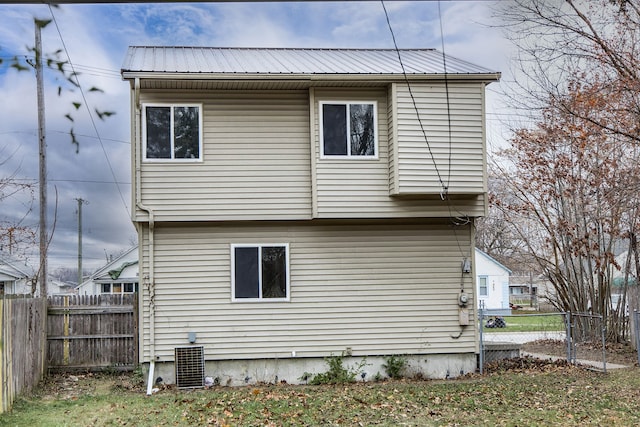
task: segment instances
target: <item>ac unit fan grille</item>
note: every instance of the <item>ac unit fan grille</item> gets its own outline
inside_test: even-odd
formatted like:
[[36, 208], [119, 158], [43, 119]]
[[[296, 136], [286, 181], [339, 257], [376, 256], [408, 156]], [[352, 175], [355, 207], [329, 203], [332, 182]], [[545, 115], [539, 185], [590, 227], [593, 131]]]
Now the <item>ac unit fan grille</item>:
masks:
[[176, 383], [178, 388], [195, 388], [204, 386], [204, 350], [203, 346], [198, 346], [194, 347], [175, 347], [175, 367]]

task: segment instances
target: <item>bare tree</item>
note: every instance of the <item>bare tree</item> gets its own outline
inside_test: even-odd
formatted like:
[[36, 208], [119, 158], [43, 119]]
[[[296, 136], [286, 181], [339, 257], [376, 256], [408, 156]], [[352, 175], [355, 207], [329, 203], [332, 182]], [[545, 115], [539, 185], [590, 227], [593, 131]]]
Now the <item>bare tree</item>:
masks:
[[[505, 94], [511, 101], [511, 106], [526, 115], [531, 114], [537, 119], [551, 97], [555, 100], [556, 106], [612, 133], [640, 142], [640, 24], [640, 3], [636, 0], [512, 0], [498, 4], [497, 17], [507, 35], [517, 47], [518, 56], [513, 62], [515, 68], [513, 83]], [[571, 104], [562, 103], [572, 81], [589, 82], [592, 86], [594, 102], [597, 94], [601, 95], [597, 102], [606, 106], [598, 115], [593, 111], [573, 110]], [[613, 91], [622, 102], [608, 103], [608, 97]]]
[[[33, 207], [35, 196], [35, 182], [18, 178], [18, 170], [6, 175], [0, 176], [0, 202], [5, 208], [0, 216], [0, 251], [12, 255], [22, 254], [25, 249], [33, 247], [36, 243], [36, 231], [26, 220]], [[2, 147], [0, 151], [0, 167], [7, 164], [13, 154], [8, 152], [7, 147]], [[14, 206], [10, 210], [8, 206]]]
[[523, 220], [519, 219], [517, 228], [514, 224], [512, 215], [501, 206], [507, 201], [513, 201], [515, 197], [503, 171], [496, 165], [490, 163], [488, 184], [489, 190], [489, 213], [486, 217], [479, 219], [476, 225], [476, 246], [507, 267], [517, 274], [539, 273], [539, 268], [530, 255], [528, 248], [531, 237]]
[[[562, 310], [576, 312], [595, 312], [603, 315], [612, 339], [622, 339], [624, 331], [619, 312], [611, 309], [611, 298], [614, 275], [622, 269], [628, 277], [632, 264], [619, 265], [615, 257], [620, 243], [636, 235], [638, 226], [636, 218], [640, 204], [640, 178], [635, 170], [640, 158], [640, 147], [631, 140], [609, 132], [594, 123], [567, 112], [564, 105], [569, 105], [576, 111], [595, 108], [590, 98], [575, 85], [574, 92], [562, 99], [562, 106], [552, 100], [544, 112], [543, 118], [534, 129], [520, 130], [511, 141], [511, 147], [501, 153], [504, 163], [512, 166], [504, 170], [504, 183], [510, 187], [511, 198], [495, 199], [495, 205], [507, 217], [530, 253], [555, 288], [554, 304]], [[632, 275], [638, 277], [635, 268]]]
[[[637, 248], [638, 176], [637, 170], [640, 136], [640, 5], [637, 0], [558, 1], [554, 0], [511, 0], [500, 5], [498, 15], [507, 34], [517, 47], [513, 85], [509, 89], [512, 109], [524, 114], [533, 125], [516, 129], [509, 149], [502, 153], [502, 171], [515, 199], [494, 198], [495, 206], [504, 212], [527, 243], [528, 250], [556, 288], [555, 305], [563, 310], [596, 312], [604, 315], [611, 339], [622, 339], [625, 332], [624, 318], [626, 287], [639, 276], [640, 265]], [[612, 307], [611, 298], [615, 275], [624, 276], [622, 289], [623, 299], [617, 307]], [[628, 254], [620, 265], [617, 258], [622, 253]]]

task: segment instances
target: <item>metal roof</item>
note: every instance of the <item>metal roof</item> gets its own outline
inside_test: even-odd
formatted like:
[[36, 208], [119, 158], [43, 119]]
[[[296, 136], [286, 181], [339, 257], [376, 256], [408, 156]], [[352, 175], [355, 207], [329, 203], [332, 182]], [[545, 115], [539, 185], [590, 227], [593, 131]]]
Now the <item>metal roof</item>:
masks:
[[[275, 75], [282, 77], [300, 75], [359, 75], [363, 76], [384, 75], [403, 75], [403, 69], [398, 57], [400, 55], [405, 74], [412, 76], [440, 75], [445, 74], [443, 54], [435, 49], [336, 49], [270, 48], [240, 48], [131, 46], [128, 50], [122, 69], [123, 75], [142, 73], [166, 73], [254, 75]], [[446, 74], [451, 75], [485, 75], [496, 81], [499, 77], [499, 73], [447, 55], [446, 60]]]

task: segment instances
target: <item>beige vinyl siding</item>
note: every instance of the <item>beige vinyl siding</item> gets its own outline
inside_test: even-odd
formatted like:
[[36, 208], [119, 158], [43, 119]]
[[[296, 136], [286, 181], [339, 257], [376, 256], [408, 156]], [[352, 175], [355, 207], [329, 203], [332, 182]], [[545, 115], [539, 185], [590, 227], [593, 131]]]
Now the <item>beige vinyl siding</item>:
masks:
[[[143, 162], [141, 175], [142, 203], [153, 210], [158, 221], [244, 220], [259, 219], [303, 219], [311, 217], [311, 199], [309, 139], [309, 115], [308, 91], [256, 91], [250, 92], [226, 91], [158, 93], [144, 92], [141, 102], [177, 102], [203, 103], [203, 130], [204, 136], [203, 161], [194, 163], [164, 162]], [[140, 220], [145, 217], [138, 211]]]
[[389, 182], [390, 194], [393, 195], [398, 193], [397, 188], [396, 169], [397, 147], [397, 128], [393, 118], [397, 116], [397, 104], [396, 99], [397, 97], [396, 84], [390, 84], [388, 92], [388, 107], [387, 112], [388, 134], [388, 152]]
[[[394, 84], [397, 106], [393, 109], [396, 114], [392, 119], [394, 126], [394, 165], [389, 169], [393, 176], [390, 182], [391, 194], [398, 195], [427, 194], [440, 194], [446, 185], [449, 194], [462, 194], [477, 195], [486, 192], [484, 141], [484, 84], [478, 83], [449, 82], [447, 87], [442, 83], [415, 83], [411, 85], [415, 107], [408, 88], [406, 84]], [[424, 134], [416, 115], [416, 105], [420, 113]]]
[[[471, 248], [471, 230], [466, 226], [455, 230], [446, 222], [405, 224], [331, 225], [312, 223], [276, 223], [238, 227], [206, 225], [156, 228], [155, 237], [155, 323], [155, 352], [161, 360], [172, 360], [174, 347], [188, 344], [188, 332], [197, 332], [197, 344], [205, 346], [206, 359], [211, 360], [289, 357], [294, 350], [299, 357], [324, 356], [352, 348], [354, 355], [459, 353], [475, 351], [474, 328], [466, 327], [459, 339], [457, 296], [460, 291], [461, 248], [469, 255]], [[230, 265], [230, 247], [231, 243], [288, 243], [290, 262], [290, 302], [231, 302]], [[149, 358], [148, 288], [142, 285], [144, 310], [144, 361]], [[471, 275], [464, 278], [467, 293], [473, 294]], [[148, 275], [148, 252], [141, 275]], [[145, 249], [149, 234], [144, 233]]]
[[[394, 103], [389, 104], [388, 100], [393, 98], [394, 91], [390, 88], [373, 88], [356, 90], [314, 89], [312, 93], [316, 110], [313, 123], [313, 139], [315, 143], [311, 153], [315, 159], [314, 188], [314, 218], [366, 218], [447, 217], [460, 215], [481, 216], [485, 211], [485, 198], [482, 192], [470, 197], [462, 198], [453, 197], [449, 200], [444, 201], [431, 188], [424, 193], [420, 188], [416, 193], [424, 197], [404, 198], [390, 197], [390, 185], [397, 185], [403, 181], [397, 179], [398, 162], [393, 161], [396, 157], [405, 159], [401, 166], [407, 170], [413, 170], [412, 180], [424, 183], [431, 181], [429, 175], [434, 173], [433, 165], [423, 164], [420, 159], [413, 161], [407, 158], [407, 145], [418, 151], [425, 145], [413, 136], [409, 138], [405, 135], [408, 124], [404, 124], [403, 131], [397, 137], [393, 122], [388, 114], [395, 111]], [[320, 158], [320, 144], [318, 102], [328, 100], [341, 101], [377, 101], [378, 159], [348, 158]], [[477, 178], [482, 186], [482, 127], [479, 131], [480, 152], [476, 153], [474, 144], [457, 145], [456, 150], [464, 153], [459, 155], [474, 163], [478, 154], [480, 163], [480, 170], [475, 172], [475, 163], [470, 170], [471, 182]], [[393, 130], [392, 146], [394, 153], [390, 151], [390, 129]], [[407, 111], [401, 111], [401, 117], [406, 119]], [[471, 153], [464, 152], [467, 148], [472, 149]], [[427, 197], [435, 194], [439, 197]], [[459, 174], [468, 173], [462, 170]]]

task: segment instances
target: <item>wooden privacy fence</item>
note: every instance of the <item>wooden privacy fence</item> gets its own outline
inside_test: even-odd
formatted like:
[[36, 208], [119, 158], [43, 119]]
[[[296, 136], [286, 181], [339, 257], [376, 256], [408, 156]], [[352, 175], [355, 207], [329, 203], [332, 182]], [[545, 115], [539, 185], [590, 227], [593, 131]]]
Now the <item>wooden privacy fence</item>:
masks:
[[43, 298], [0, 298], [0, 413], [10, 410], [15, 397], [19, 393], [28, 391], [35, 387], [44, 376], [46, 339], [45, 325], [47, 306], [47, 301]]
[[49, 297], [47, 338], [48, 342], [48, 366], [50, 370], [98, 370], [109, 368], [124, 370], [132, 370], [137, 364], [138, 359], [137, 318], [137, 294], [112, 295], [106, 294], [95, 296], [85, 295], [57, 296]]

